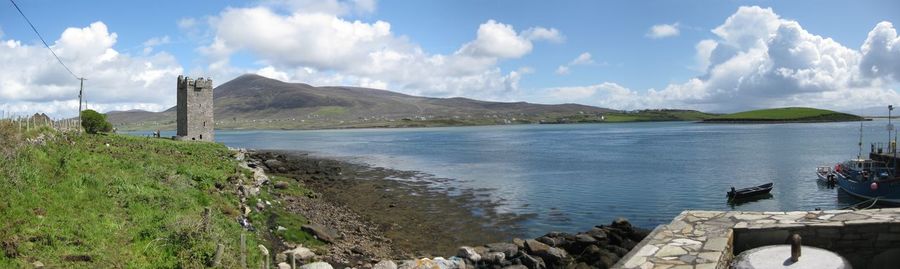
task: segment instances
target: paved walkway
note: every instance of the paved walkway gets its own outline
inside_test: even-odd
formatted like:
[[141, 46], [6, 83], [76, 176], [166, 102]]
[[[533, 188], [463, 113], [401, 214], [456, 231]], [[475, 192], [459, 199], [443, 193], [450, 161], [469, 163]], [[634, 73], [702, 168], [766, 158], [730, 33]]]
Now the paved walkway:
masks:
[[[893, 246], [900, 246], [900, 236], [893, 234], [886, 234], [879, 231], [900, 232], [900, 208], [851, 211], [847, 210], [779, 212], [704, 211], [684, 211], [669, 224], [659, 226], [627, 255], [613, 267], [621, 269], [641, 268], [668, 269], [704, 269], [727, 268], [733, 257], [735, 231], [748, 234], [747, 241], [760, 241], [759, 237], [775, 234], [780, 237], [767, 241], [784, 240], [789, 232], [802, 232], [813, 240], [829, 239], [862, 244]], [[878, 228], [873, 239], [852, 235], [857, 238], [849, 238], [842, 228], [848, 225], [870, 225], [889, 224], [891, 229]]]

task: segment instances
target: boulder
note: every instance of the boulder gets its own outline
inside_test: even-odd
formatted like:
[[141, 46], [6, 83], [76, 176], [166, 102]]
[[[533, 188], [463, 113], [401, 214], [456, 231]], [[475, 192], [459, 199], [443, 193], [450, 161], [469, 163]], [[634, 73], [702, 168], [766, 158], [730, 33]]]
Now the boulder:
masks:
[[499, 265], [500, 264], [506, 259], [506, 255], [502, 252], [488, 252], [482, 258], [482, 260], [491, 264]]
[[534, 255], [538, 255], [538, 253], [547, 253], [549, 250], [550, 246], [547, 245], [536, 240], [530, 239], [526, 240], [525, 241], [525, 246], [528, 253], [529, 254]]
[[535, 239], [535, 240], [542, 243], [546, 244], [550, 246], [558, 246], [562, 245], [563, 241], [563, 239], [559, 237], [553, 237], [546, 235]]
[[331, 243], [338, 239], [339, 235], [334, 231], [328, 228], [321, 225], [315, 224], [306, 224], [301, 227], [303, 231], [306, 231], [310, 233], [320, 240], [321, 240], [327, 243]]
[[277, 189], [287, 189], [289, 187], [289, 183], [284, 181], [279, 181], [274, 183], [274, 187]]
[[291, 265], [285, 262], [281, 262], [277, 264], [277, 268], [280, 269], [292, 269]]
[[397, 264], [393, 261], [389, 260], [384, 260], [379, 262], [372, 267], [372, 269], [396, 269], [398, 268]]
[[530, 269], [524, 265], [518, 264], [514, 264], [516, 265], [511, 265], [504, 267], [501, 268], [503, 269]]
[[296, 248], [282, 252], [286, 255], [288, 260], [290, 259], [290, 255], [295, 255], [295, 259], [299, 261], [304, 261], [309, 260], [315, 257], [315, 253], [313, 252], [309, 249], [301, 246], [297, 246]]
[[521, 250], [525, 249], [525, 240], [518, 238], [514, 238], [513, 240], [512, 238], [512, 243], [517, 246], [517, 248]]
[[601, 228], [595, 227], [593, 228], [587, 232], [587, 234], [593, 237], [597, 240], [600, 241], [604, 241], [608, 240], [607, 236], [606, 231]]
[[278, 253], [277, 255], [276, 253], [275, 261], [280, 263], [281, 262], [286, 262], [287, 260], [287, 255], [284, 253]]
[[278, 171], [278, 168], [284, 167], [282, 162], [275, 159], [270, 159], [263, 162], [271, 171]]
[[575, 240], [577, 243], [584, 244], [593, 244], [597, 242], [597, 239], [592, 236], [588, 234], [579, 234], [575, 236]]
[[478, 262], [482, 259], [481, 255], [473, 248], [471, 247], [463, 246], [458, 249], [456, 256], [457, 256], [461, 258], [467, 259], [477, 263]]
[[518, 248], [515, 244], [511, 243], [491, 243], [493, 244], [489, 244], [485, 245], [491, 253], [492, 252], [501, 252], [507, 257], [513, 257], [518, 252]]
[[398, 268], [401, 269], [462, 269], [466, 268], [464, 260], [456, 259], [452, 259], [448, 260], [441, 257], [438, 257], [433, 259], [423, 258], [421, 259], [404, 261]]
[[529, 269], [542, 269], [546, 268], [546, 266], [543, 260], [539, 257], [532, 256], [530, 255], [524, 254], [518, 258], [521, 264], [525, 266]]
[[315, 262], [307, 264], [306, 264], [299, 267], [299, 269], [333, 269], [333, 268], [329, 263], [323, 262]]

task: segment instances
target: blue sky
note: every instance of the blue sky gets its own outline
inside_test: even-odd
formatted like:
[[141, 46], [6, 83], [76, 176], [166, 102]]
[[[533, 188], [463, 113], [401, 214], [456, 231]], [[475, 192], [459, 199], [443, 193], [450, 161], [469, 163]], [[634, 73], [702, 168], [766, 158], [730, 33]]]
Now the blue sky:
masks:
[[[102, 111], [134, 109], [161, 110], [174, 105], [174, 75], [211, 76], [220, 84], [244, 73], [256, 73], [278, 79], [320, 85], [355, 85], [437, 97], [461, 96], [488, 100], [551, 103], [573, 102], [622, 109], [659, 108], [687, 108], [724, 112], [763, 107], [797, 105], [849, 110], [900, 102], [897, 80], [900, 76], [900, 46], [893, 23], [900, 22], [900, 4], [895, 1], [416, 1], [337, 0], [189, 1], [16, 1], [59, 55], [80, 75], [87, 77], [88, 102]], [[48, 112], [60, 116], [72, 114], [78, 82], [63, 72], [8, 1], [0, 5], [0, 58], [7, 59], [0, 70], [0, 110], [16, 113]]]

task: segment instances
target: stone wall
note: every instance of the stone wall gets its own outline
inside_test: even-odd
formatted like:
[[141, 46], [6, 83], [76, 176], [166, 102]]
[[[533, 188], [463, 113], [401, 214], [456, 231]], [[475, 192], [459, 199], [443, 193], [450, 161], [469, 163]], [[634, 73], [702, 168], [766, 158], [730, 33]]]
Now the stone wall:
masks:
[[194, 80], [187, 77], [179, 76], [177, 83], [177, 139], [182, 140], [209, 141], [214, 141], [214, 130], [215, 124], [214, 120], [213, 89], [213, 83], [211, 79], [198, 78]]
[[896, 265], [900, 256], [900, 208], [851, 211], [847, 210], [778, 212], [704, 211], [684, 211], [669, 224], [659, 226], [627, 255], [612, 268], [658, 268], [662, 269], [673, 268], [720, 269], [728, 268], [734, 256], [742, 251], [765, 245], [785, 244], [789, 235], [796, 233], [801, 235], [803, 244], [832, 250], [843, 256], [857, 269], [866, 268], [895, 268], [880, 266]]

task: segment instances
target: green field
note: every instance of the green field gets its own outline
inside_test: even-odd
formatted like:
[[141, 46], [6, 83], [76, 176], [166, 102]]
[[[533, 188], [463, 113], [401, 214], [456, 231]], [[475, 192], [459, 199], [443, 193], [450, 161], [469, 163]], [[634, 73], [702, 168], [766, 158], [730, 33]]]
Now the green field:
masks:
[[843, 121], [857, 121], [865, 119], [855, 115], [828, 110], [800, 107], [788, 107], [786, 108], [779, 108], [755, 110], [723, 115], [705, 120], [705, 122], [820, 122]]
[[[240, 234], [245, 233], [249, 267], [258, 267], [260, 257], [256, 245], [263, 244], [272, 249], [272, 244], [265, 240], [268, 226], [281, 225], [290, 228], [279, 235], [296, 242], [317, 245], [309, 235], [299, 231], [299, 226], [307, 221], [301, 216], [291, 215], [278, 208], [250, 215], [258, 232], [247, 232], [236, 221], [241, 212], [235, 189], [239, 178], [246, 177], [248, 172], [237, 165], [232, 152], [221, 144], [188, 142], [114, 135], [93, 135], [57, 132], [47, 129], [23, 133], [0, 121], [0, 163], [0, 233], [0, 268], [25, 268], [38, 261], [52, 268], [203, 268], [213, 257], [217, 243], [225, 246], [221, 266], [225, 268], [239, 268]], [[271, 199], [274, 190], [265, 187], [260, 198]], [[293, 187], [284, 191], [300, 195], [306, 191]], [[211, 211], [207, 228], [203, 217], [206, 207]]]

